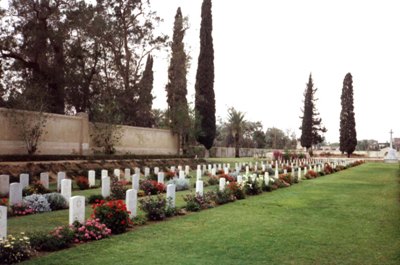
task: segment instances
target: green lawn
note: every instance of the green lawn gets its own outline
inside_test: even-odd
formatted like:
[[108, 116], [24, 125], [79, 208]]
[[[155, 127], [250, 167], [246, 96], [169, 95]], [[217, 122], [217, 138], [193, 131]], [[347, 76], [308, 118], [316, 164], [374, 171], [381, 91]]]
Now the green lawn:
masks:
[[305, 181], [290, 188], [278, 190], [212, 209], [137, 228], [131, 232], [100, 241], [81, 245], [31, 260], [26, 264], [386, 264], [400, 264], [400, 233], [399, 170], [398, 165], [375, 164], [371, 163], [317, 179]]

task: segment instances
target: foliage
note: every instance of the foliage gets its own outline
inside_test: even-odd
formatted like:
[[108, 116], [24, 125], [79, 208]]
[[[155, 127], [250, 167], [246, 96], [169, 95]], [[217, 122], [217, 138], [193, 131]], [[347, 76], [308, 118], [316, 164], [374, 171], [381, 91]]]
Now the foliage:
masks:
[[208, 183], [208, 184], [212, 186], [212, 185], [216, 185], [219, 184], [219, 178], [215, 176], [211, 176], [210, 178], [209, 176]]
[[234, 181], [235, 182], [231, 182], [227, 185], [226, 189], [229, 189], [235, 197], [238, 201], [239, 200], [245, 199], [245, 192], [242, 185]]
[[273, 156], [274, 160], [278, 160], [282, 159], [283, 155], [282, 152], [278, 151], [280, 150], [277, 150], [273, 151]]
[[81, 176], [77, 176], [79, 177], [76, 177], [75, 181], [77, 186], [78, 186], [80, 190], [84, 190], [89, 188], [89, 182], [87, 177]]
[[307, 148], [311, 156], [312, 150], [312, 146], [320, 143], [324, 141], [324, 137], [319, 133], [324, 133], [327, 131], [325, 127], [322, 126], [322, 119], [318, 117], [319, 113], [317, 111], [315, 104], [316, 98], [315, 100], [314, 95], [317, 90], [317, 88], [314, 89], [314, 86], [311, 74], [310, 74], [308, 83], [304, 93], [304, 101], [303, 116], [301, 117], [302, 121], [302, 125], [300, 128], [302, 132], [300, 140], [303, 147]]
[[285, 132], [278, 128], [272, 127], [273, 128], [268, 128], [265, 134], [266, 140], [266, 146], [267, 148], [278, 149], [283, 149], [287, 148], [291, 149], [296, 148], [297, 141], [296, 136], [293, 131], [289, 138], [289, 135], [290, 131], [288, 130], [286, 136]]
[[231, 182], [236, 181], [235, 177], [232, 176], [227, 174], [222, 174], [218, 176], [219, 179], [224, 178], [226, 178], [224, 179], [228, 182]]
[[166, 198], [160, 194], [156, 196], [147, 196], [147, 197], [140, 200], [140, 208], [145, 212], [148, 219], [154, 221], [159, 220], [163, 220], [166, 218], [166, 214], [167, 202]]
[[214, 53], [212, 33], [212, 20], [211, 7], [212, 5], [211, 0], [204, 0], [202, 4], [200, 36], [200, 51], [198, 59], [198, 67], [196, 76], [195, 91], [195, 126], [196, 140], [208, 150], [212, 147], [216, 134], [215, 102], [214, 83]]
[[119, 143], [122, 136], [122, 128], [117, 125], [109, 123], [92, 122], [94, 128], [91, 131], [91, 137], [93, 144], [97, 147], [102, 148], [104, 154], [114, 154], [116, 151], [115, 146]]
[[25, 145], [26, 150], [30, 156], [36, 153], [38, 149], [39, 143], [41, 139], [47, 132], [45, 128], [47, 121], [47, 116], [43, 112], [45, 107], [41, 106], [39, 109], [39, 112], [33, 113], [25, 111], [19, 111], [15, 110], [11, 113], [11, 117], [13, 122], [13, 126], [17, 129], [17, 132], [19, 136], [23, 141]]
[[125, 186], [126, 182], [122, 180], [117, 180], [119, 179], [115, 176], [111, 176], [111, 193], [110, 198], [113, 200], [121, 200], [125, 199], [127, 189]]
[[17, 237], [10, 235], [3, 239], [0, 238], [0, 258], [1, 264], [12, 264], [21, 262], [30, 258], [34, 253], [34, 251], [31, 246], [29, 238], [24, 235], [26, 234], [22, 233]]
[[291, 185], [292, 184], [294, 184], [295, 180], [291, 174], [281, 174], [279, 175], [279, 179], [280, 179]]
[[74, 231], [74, 243], [81, 243], [94, 240], [98, 240], [106, 238], [110, 236], [111, 232], [112, 231], [108, 228], [107, 228], [105, 224], [101, 223], [100, 224], [100, 219], [89, 219], [84, 223], [86, 224], [82, 224], [76, 221], [72, 226], [72, 227]]
[[24, 188], [23, 191], [23, 195], [26, 196], [34, 194], [45, 194], [51, 192], [47, 189], [46, 189], [40, 181], [35, 181], [30, 185]]
[[168, 171], [170, 170], [166, 171], [165, 170], [165, 174], [164, 176], [166, 180], [170, 180], [174, 178], [176, 175], [176, 173], [172, 171]]
[[113, 234], [119, 234], [125, 232], [131, 222], [129, 218], [129, 213], [127, 210], [125, 203], [121, 200], [116, 200], [112, 201], [107, 201], [109, 202], [101, 201], [98, 203], [92, 205], [93, 213], [92, 218], [98, 219], [100, 223], [105, 224], [107, 228], [109, 228]]
[[183, 179], [177, 178], [179, 179], [175, 179], [168, 181], [168, 184], [175, 184], [176, 186], [176, 191], [179, 191], [186, 190], [190, 189], [190, 180], [188, 179]]
[[50, 205], [50, 207], [53, 211], [55, 210], [59, 210], [68, 208], [67, 202], [65, 198], [65, 197], [58, 193], [49, 193], [44, 195]]
[[153, 180], [143, 180], [140, 185], [140, 189], [144, 191], [146, 195], [154, 195], [160, 193], [165, 192], [166, 188], [167, 187], [163, 184]]
[[215, 198], [215, 202], [219, 205], [220, 205], [235, 201], [236, 199], [236, 198], [232, 190], [226, 188], [223, 190], [222, 191], [218, 189], [215, 194], [216, 194]]
[[91, 204], [92, 204], [100, 202], [100, 201], [106, 199], [100, 194], [93, 194], [89, 196], [88, 199], [88, 203]]
[[71, 246], [73, 242], [74, 236], [74, 232], [70, 226], [61, 226], [56, 228], [49, 233], [41, 232], [30, 233], [29, 235], [31, 239], [31, 244], [33, 248], [39, 251], [55, 251], [67, 248]]
[[33, 209], [30, 207], [29, 207], [27, 203], [23, 202], [21, 203], [15, 204], [10, 206], [10, 214], [14, 216], [22, 216], [31, 214], [35, 213]]
[[0, 206], [8, 206], [8, 199], [6, 198], [0, 198]]
[[239, 150], [240, 152], [240, 144], [243, 133], [244, 130], [246, 125], [245, 114], [239, 111], [237, 111], [232, 107], [228, 109], [228, 127], [231, 135], [233, 136], [235, 149], [235, 157], [239, 157], [240, 155]]
[[245, 194], [250, 195], [257, 195], [262, 193], [262, 189], [258, 179], [256, 177], [253, 181], [252, 178], [248, 178], [248, 179], [244, 184], [244, 186]]
[[185, 34], [184, 24], [183, 26], [184, 18], [183, 20], [181, 9], [178, 7], [175, 17], [173, 36], [173, 40], [171, 44], [171, 48], [172, 52], [170, 64], [168, 70], [168, 84], [166, 85], [168, 109], [167, 114], [169, 122], [169, 125], [173, 133], [178, 134], [179, 146], [182, 150], [186, 150], [186, 141], [190, 128], [190, 122], [188, 106], [186, 97], [187, 93], [187, 79], [186, 79], [188, 63], [188, 59], [184, 49], [183, 39]]
[[39, 213], [48, 212], [52, 210], [48, 201], [44, 195], [34, 194], [24, 197], [23, 201], [26, 205], [28, 208], [32, 209], [34, 213]]
[[152, 96], [153, 82], [154, 79], [153, 74], [153, 57], [149, 54], [147, 58], [145, 69], [143, 73], [142, 78], [138, 85], [138, 96], [140, 100], [137, 101], [137, 112], [135, 113], [136, 117], [135, 126], [144, 127], [152, 127], [154, 123], [154, 120], [152, 112], [152, 105], [154, 97]]
[[188, 194], [186, 194], [183, 198], [186, 203], [186, 210], [194, 212], [199, 211], [203, 209], [213, 208], [215, 204], [216, 194], [212, 191], [208, 191], [201, 196], [199, 193], [193, 194], [194, 193]]
[[328, 164], [325, 164], [323, 171], [325, 174], [330, 174], [334, 173], [334, 169]]
[[349, 73], [347, 73], [343, 82], [343, 85], [341, 99], [341, 105], [342, 107], [340, 115], [340, 150], [342, 153], [346, 152], [349, 158], [354, 151], [357, 145], [357, 139], [354, 109], [353, 96], [353, 86], [352, 75]]
[[306, 174], [303, 176], [307, 179], [311, 179], [319, 177], [318, 176], [318, 175], [315, 171], [311, 170], [308, 170]]

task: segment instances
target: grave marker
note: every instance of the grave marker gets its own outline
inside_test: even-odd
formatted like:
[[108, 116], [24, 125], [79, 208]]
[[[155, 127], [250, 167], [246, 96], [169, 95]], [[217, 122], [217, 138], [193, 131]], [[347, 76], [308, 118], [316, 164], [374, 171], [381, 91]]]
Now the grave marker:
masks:
[[130, 211], [130, 215], [129, 213], [130, 218], [133, 218], [137, 216], [137, 190], [132, 189], [128, 189], [126, 193], [126, 202], [127, 210]]
[[12, 205], [18, 204], [22, 202], [22, 185], [19, 183], [12, 183], [10, 184], [9, 197], [9, 203], [10, 207]]
[[88, 173], [88, 177], [89, 187], [94, 187], [95, 185], [95, 171], [93, 170], [89, 170]]
[[176, 188], [175, 184], [168, 184], [167, 187], [167, 196], [166, 194], [167, 202], [167, 206], [174, 208], [175, 206], [175, 198]]
[[85, 222], [85, 197], [83, 196], [74, 196], [69, 199], [69, 224], [71, 225], [76, 221], [77, 221], [82, 224], [86, 223]]
[[101, 183], [102, 187], [101, 189], [102, 195], [105, 199], [106, 198], [110, 196], [110, 177], [104, 177], [101, 179]]
[[21, 188], [24, 189], [24, 188], [29, 186], [29, 174], [25, 173], [21, 174], [20, 175], [20, 179], [19, 183], [21, 184]]
[[49, 189], [49, 173], [47, 172], [44, 172], [40, 173], [40, 181], [45, 188], [48, 189]]
[[7, 236], [7, 207], [5, 206], [0, 206], [0, 239], [8, 237]]

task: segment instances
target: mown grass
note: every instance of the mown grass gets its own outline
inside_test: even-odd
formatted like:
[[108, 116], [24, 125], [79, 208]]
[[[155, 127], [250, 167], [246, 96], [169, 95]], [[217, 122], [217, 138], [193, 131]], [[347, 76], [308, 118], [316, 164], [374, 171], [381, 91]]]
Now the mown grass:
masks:
[[366, 164], [342, 172], [301, 183], [290, 188], [278, 190], [212, 209], [137, 228], [131, 232], [100, 241], [78, 246], [31, 260], [26, 264], [219, 264], [400, 264], [400, 236], [399, 171], [398, 165], [374, 164]]

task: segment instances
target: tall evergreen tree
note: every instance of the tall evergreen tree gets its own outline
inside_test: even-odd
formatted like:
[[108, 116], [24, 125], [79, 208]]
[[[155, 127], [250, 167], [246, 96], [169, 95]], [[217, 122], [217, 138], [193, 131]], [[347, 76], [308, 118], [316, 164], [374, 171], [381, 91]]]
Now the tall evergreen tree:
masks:
[[196, 117], [195, 126], [196, 140], [203, 145], [208, 150], [212, 147], [216, 134], [215, 102], [214, 85], [214, 54], [212, 34], [212, 14], [211, 9], [212, 5], [211, 0], [204, 0], [202, 4], [200, 38], [200, 52], [198, 60], [198, 67], [196, 76], [195, 93], [196, 91], [195, 100], [195, 113]]
[[316, 98], [315, 100], [314, 95], [317, 90], [317, 88], [314, 89], [314, 83], [313, 85], [312, 75], [310, 74], [306, 89], [304, 93], [304, 97], [305, 97], [304, 101], [303, 116], [301, 117], [302, 121], [302, 125], [300, 128], [302, 132], [300, 140], [303, 147], [307, 148], [307, 150], [312, 156], [312, 146], [323, 142], [324, 138], [321, 133], [323, 133], [327, 131], [325, 127], [322, 124], [322, 119], [318, 117], [319, 113], [317, 111], [315, 104]]
[[351, 73], [347, 73], [344, 79], [343, 84], [341, 99], [341, 103], [342, 109], [340, 115], [340, 150], [342, 153], [346, 152], [349, 158], [354, 151], [357, 145], [357, 138], [355, 124], [354, 108], [353, 99], [353, 84], [352, 77]]
[[152, 127], [154, 123], [154, 118], [152, 114], [152, 107], [153, 99], [152, 93], [154, 76], [153, 75], [153, 59], [151, 55], [148, 55], [146, 65], [142, 77], [138, 86], [138, 93], [139, 99], [138, 97], [137, 112], [137, 117], [136, 126], [145, 127]]
[[183, 19], [180, 7], [176, 11], [174, 26], [173, 39], [171, 47], [172, 51], [172, 55], [168, 72], [169, 83], [166, 85], [168, 109], [167, 113], [172, 132], [178, 134], [179, 143], [178, 144], [185, 154], [186, 147], [186, 143], [185, 141], [189, 132], [190, 127], [190, 123], [187, 99], [186, 100], [187, 90], [187, 81], [186, 77], [187, 73], [187, 57], [184, 48], [183, 37], [184, 39], [185, 30], [183, 26]]

